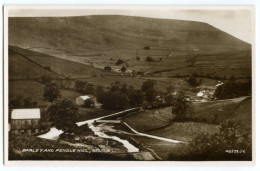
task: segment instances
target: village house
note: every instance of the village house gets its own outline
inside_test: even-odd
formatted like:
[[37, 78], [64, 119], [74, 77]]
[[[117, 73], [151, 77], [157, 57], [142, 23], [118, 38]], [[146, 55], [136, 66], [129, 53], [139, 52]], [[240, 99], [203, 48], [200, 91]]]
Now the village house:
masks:
[[84, 105], [85, 101], [89, 99], [93, 101], [94, 102], [94, 106], [98, 105], [97, 104], [97, 100], [95, 96], [91, 95], [83, 95], [85, 96], [80, 96], [76, 98], [76, 104], [80, 106]]
[[40, 110], [41, 109], [36, 108], [34, 109], [13, 109], [11, 113], [11, 127], [10, 132], [13, 134], [20, 135], [27, 134], [38, 133], [39, 131]]

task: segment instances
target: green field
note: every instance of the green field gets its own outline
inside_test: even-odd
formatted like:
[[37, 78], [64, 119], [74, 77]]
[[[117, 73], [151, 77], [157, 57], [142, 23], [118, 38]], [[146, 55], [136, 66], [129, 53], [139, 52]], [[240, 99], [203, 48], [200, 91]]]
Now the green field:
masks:
[[9, 80], [18, 79], [26, 79], [39, 78], [43, 75], [49, 75], [53, 77], [54, 78], [60, 78], [60, 76], [59, 75], [49, 71], [33, 63], [22, 56], [18, 54], [12, 53], [9, 56]]
[[[161, 109], [147, 110], [143, 112], [138, 113], [126, 116], [123, 120], [133, 128], [140, 132], [163, 137], [188, 142], [192, 141], [195, 138], [202, 133], [209, 134], [213, 134], [218, 132], [220, 127], [220, 123], [225, 121], [228, 119], [236, 121], [241, 128], [245, 131], [250, 133], [252, 124], [251, 120], [252, 116], [251, 106], [252, 104], [251, 98], [247, 97], [238, 98], [227, 100], [223, 100], [208, 102], [195, 102], [194, 104], [195, 112], [192, 118], [195, 121], [179, 122], [173, 122], [174, 117], [171, 111], [171, 107]], [[134, 136], [133, 138], [140, 143], [145, 147], [150, 148], [156, 152], [159, 156], [166, 160], [167, 160], [169, 154], [173, 152], [178, 152], [179, 148], [181, 149], [179, 145], [174, 144], [162, 141], [144, 137]]]
[[[13, 99], [19, 95], [25, 97], [30, 97], [36, 101], [38, 102], [38, 106], [46, 106], [50, 104], [49, 102], [43, 100], [43, 93], [44, 85], [38, 82], [29, 80], [23, 80], [21, 81], [10, 81], [9, 84], [9, 100]], [[61, 92], [62, 97], [67, 98], [75, 102], [76, 98], [82, 94], [69, 90], [60, 90]]]

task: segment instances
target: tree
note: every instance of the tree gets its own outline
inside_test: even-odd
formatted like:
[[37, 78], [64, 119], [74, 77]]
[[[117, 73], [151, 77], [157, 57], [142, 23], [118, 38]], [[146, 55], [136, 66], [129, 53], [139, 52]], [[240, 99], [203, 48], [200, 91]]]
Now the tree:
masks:
[[178, 97], [174, 98], [173, 103], [172, 110], [172, 114], [175, 115], [175, 119], [177, 120], [182, 119], [180, 120], [184, 119], [187, 119], [191, 117], [191, 116], [194, 112], [194, 108], [192, 102], [188, 101], [185, 97], [186, 96], [180, 95]]
[[127, 70], [125, 66], [124, 65], [121, 69], [121, 70], [123, 73]]
[[118, 81], [117, 81], [111, 84], [111, 86], [110, 91], [115, 92], [116, 91], [120, 91], [121, 89], [121, 83]]
[[136, 56], [136, 60], [139, 61], [140, 61], [141, 58], [138, 56]]
[[95, 103], [94, 102], [92, 99], [86, 99], [84, 102], [84, 106], [87, 107], [93, 107]]
[[47, 75], [42, 75], [40, 79], [43, 84], [50, 83], [51, 82], [53, 78], [51, 76]]
[[97, 85], [95, 91], [95, 96], [96, 96], [98, 101], [100, 101], [100, 98], [101, 96], [104, 92], [104, 87], [100, 85]]
[[116, 63], [114, 64], [119, 65], [124, 63], [125, 62], [121, 59], [118, 59]]
[[24, 97], [20, 95], [19, 95], [14, 98], [16, 99], [12, 99], [9, 103], [9, 107], [10, 109], [14, 108], [18, 108], [23, 107], [23, 101]]
[[94, 84], [90, 83], [86, 83], [83, 89], [83, 93], [88, 94], [94, 94], [95, 92], [95, 88]]
[[148, 56], [146, 58], [147, 63], [148, 62], [155, 62], [155, 61], [152, 57]]
[[49, 101], [47, 102], [52, 102], [60, 97], [61, 97], [60, 91], [57, 84], [53, 82], [49, 83], [48, 83], [44, 86], [44, 90], [43, 94], [44, 100]]
[[37, 106], [37, 102], [36, 101], [32, 101], [34, 100], [30, 97], [25, 97], [27, 98], [24, 98], [23, 102], [23, 106], [26, 108], [36, 107]]
[[145, 98], [147, 102], [151, 103], [155, 101], [156, 100], [156, 96], [157, 94], [155, 90], [153, 89], [148, 89], [145, 93]]
[[72, 101], [68, 99], [64, 99], [60, 98], [60, 99], [55, 100], [51, 105], [47, 107], [47, 110], [46, 110], [49, 115], [49, 119], [56, 128], [65, 131], [73, 132], [73, 129], [77, 127], [76, 123], [79, 112], [78, 106]]
[[199, 86], [201, 83], [201, 81], [199, 81], [194, 77], [190, 77], [190, 79], [189, 77], [187, 81], [190, 86], [195, 87]]
[[129, 94], [129, 101], [130, 105], [134, 106], [138, 105], [141, 105], [143, 102], [144, 97], [142, 91], [140, 90], [131, 90]]
[[218, 99], [225, 99], [234, 98], [242, 96], [247, 96], [251, 94], [252, 86], [251, 80], [250, 80], [246, 82], [236, 82], [232, 80], [231, 80], [226, 83], [219, 86], [217, 88], [214, 94], [214, 96]]
[[86, 82], [80, 80], [76, 80], [75, 83], [75, 91], [79, 92], [80, 93], [84, 93], [84, 88], [86, 84]]
[[155, 82], [151, 80], [146, 80], [148, 81], [143, 82], [143, 84], [141, 88], [141, 90], [145, 92], [149, 90], [149, 89], [153, 89], [155, 85]]
[[18, 96], [14, 99], [12, 99], [9, 103], [9, 107], [10, 109], [17, 108], [30, 108], [35, 107], [37, 106], [37, 102], [35, 101], [30, 97], [25, 97], [18, 95], [20, 96]]
[[106, 66], [105, 65], [104, 70], [108, 71], [112, 71], [112, 68], [110, 66]]

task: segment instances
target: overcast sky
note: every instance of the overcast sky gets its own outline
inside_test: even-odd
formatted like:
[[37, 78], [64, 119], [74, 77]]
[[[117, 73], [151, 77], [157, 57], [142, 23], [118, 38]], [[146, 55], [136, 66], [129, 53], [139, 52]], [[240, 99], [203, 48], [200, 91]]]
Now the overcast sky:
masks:
[[219, 9], [211, 9], [203, 7], [202, 9], [198, 9], [196, 6], [191, 9], [187, 9], [166, 7], [149, 7], [151, 8], [143, 7], [118, 7], [104, 6], [101, 8], [95, 9], [88, 7], [90, 9], [83, 9], [83, 7], [80, 9], [68, 9], [69, 7], [67, 5], [66, 9], [57, 9], [57, 7], [54, 9], [10, 9], [8, 14], [12, 17], [40, 17], [47, 16], [51, 17], [58, 16], [71, 16], [94, 15], [121, 15], [138, 16], [155, 18], [172, 19], [176, 19], [198, 21], [205, 22], [236, 37], [240, 39], [249, 43], [252, 43], [252, 20], [252, 14], [250, 10], [246, 9], [229, 9], [225, 8]]

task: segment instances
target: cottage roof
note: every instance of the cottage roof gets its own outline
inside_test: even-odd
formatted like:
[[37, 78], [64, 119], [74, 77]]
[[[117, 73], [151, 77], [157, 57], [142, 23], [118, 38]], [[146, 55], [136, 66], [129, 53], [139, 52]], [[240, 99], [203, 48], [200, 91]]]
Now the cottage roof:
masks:
[[83, 95], [85, 96], [80, 96], [80, 98], [82, 98], [84, 100], [90, 99], [95, 97], [92, 95]]
[[11, 115], [11, 119], [40, 119], [40, 109], [38, 108], [34, 108], [32, 109], [13, 109]]

